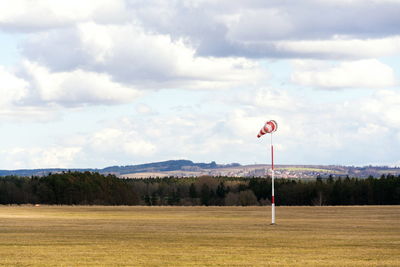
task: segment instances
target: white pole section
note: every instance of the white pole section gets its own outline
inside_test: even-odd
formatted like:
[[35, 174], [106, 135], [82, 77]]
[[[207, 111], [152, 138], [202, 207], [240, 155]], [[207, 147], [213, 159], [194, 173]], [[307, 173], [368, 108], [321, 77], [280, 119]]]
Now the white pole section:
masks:
[[275, 200], [274, 183], [274, 153], [272, 139], [272, 132], [271, 134], [271, 162], [272, 180], [272, 194], [271, 199], [272, 211], [271, 209], [272, 220], [271, 224], [274, 225], [275, 223]]

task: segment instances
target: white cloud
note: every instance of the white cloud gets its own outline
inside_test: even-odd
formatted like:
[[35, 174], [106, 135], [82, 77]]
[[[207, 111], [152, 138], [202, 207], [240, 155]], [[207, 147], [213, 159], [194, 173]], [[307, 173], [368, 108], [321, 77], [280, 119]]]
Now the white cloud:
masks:
[[250, 41], [275, 40], [284, 38], [295, 30], [295, 26], [289, 15], [285, 10], [272, 7], [273, 8], [259, 9], [246, 9], [233, 15], [220, 18], [228, 25], [229, 29], [227, 36], [228, 39], [234, 41], [241, 41], [246, 42]]
[[76, 158], [81, 151], [81, 148], [77, 147], [68, 147], [55, 146], [46, 148], [42, 147], [15, 147], [8, 149], [0, 151], [0, 155], [4, 157], [2, 164], [2, 166], [6, 166], [7, 169], [32, 168], [51, 168], [74, 167], [70, 165], [76, 160]]
[[342, 62], [338, 65], [330, 68], [309, 70], [295, 70], [292, 76], [292, 81], [299, 84], [306, 86], [333, 88], [346, 88], [350, 87], [369, 88], [390, 87], [397, 84], [394, 72], [392, 68], [374, 59], [364, 60], [346, 62]]
[[93, 134], [92, 136], [88, 137], [88, 146], [96, 152], [108, 153], [112, 153], [116, 154], [121, 152], [127, 155], [136, 156], [142, 156], [144, 157], [149, 156], [155, 153], [156, 149], [155, 145], [150, 142], [146, 140], [134, 129], [130, 128], [126, 129], [119, 128], [113, 127], [115, 128], [105, 128]]
[[46, 103], [53, 103], [63, 105], [98, 104], [116, 104], [129, 102], [139, 96], [139, 92], [133, 88], [113, 82], [109, 75], [100, 73], [84, 71], [79, 69], [69, 72], [51, 72], [46, 68], [35, 63], [27, 61], [24, 64], [26, 74], [29, 78], [32, 85], [31, 89], [33, 94], [37, 93], [38, 101]]
[[399, 28], [400, 20], [398, 14], [400, 6], [398, 1], [319, 1], [312, 0], [299, 3], [282, 3], [253, 1], [239, 4], [234, 4], [226, 2], [207, 6], [216, 13], [208, 11], [204, 17], [208, 16], [215, 20], [223, 30], [220, 30], [215, 46], [224, 46], [225, 50], [209, 45], [213, 40], [201, 39], [202, 44], [199, 48], [201, 52], [211, 54], [217, 53], [235, 55], [246, 55], [250, 57], [302, 58], [329, 59], [347, 59], [370, 58], [398, 54], [400, 50]]
[[25, 102], [29, 98], [30, 92], [30, 85], [28, 81], [17, 76], [13, 71], [0, 66], [0, 115], [2, 119], [8, 119], [14, 121], [26, 121], [35, 118], [35, 120], [43, 121], [54, 119], [58, 114], [56, 110], [38, 106], [27, 106]]
[[[174, 40], [183, 40], [196, 50], [197, 56], [227, 57], [256, 57], [260, 58], [271, 57], [339, 58], [370, 58], [399, 52], [400, 19], [399, 18], [400, 2], [396, 0], [379, 1], [375, 0], [366, 1], [340, 0], [325, 1], [315, 0], [306, 0], [299, 3], [268, 1], [251, 1], [243, 2], [221, 1], [155, 1], [90, 0], [84, 1], [38, 0], [33, 2], [28, 0], [0, 1], [0, 28], [7, 30], [36, 32], [51, 29], [55, 31], [91, 22], [105, 26], [112, 25], [122, 29], [131, 23], [138, 26], [146, 33], [151, 33], [155, 36], [167, 36]], [[143, 41], [139, 34], [139, 41]]]
[[124, 10], [125, 6], [124, 1], [116, 0], [88, 0], [84, 1], [74, 0], [65, 1], [59, 0], [37, 0], [33, 1], [27, 0], [14, 0], [12, 1], [0, 1], [0, 10], [3, 10], [0, 14], [0, 27], [10, 30], [19, 31], [35, 31], [62, 27], [73, 24], [80, 21], [89, 21], [93, 20], [102, 21], [120, 21], [126, 12]]
[[229, 128], [223, 120], [204, 114], [192, 115], [194, 114], [170, 115], [161, 114], [158, 116], [146, 117], [145, 121], [134, 117], [125, 117], [120, 119], [113, 126], [109, 126], [87, 136], [88, 143], [85, 147], [102, 158], [128, 158], [132, 161], [136, 161], [142, 162], [148, 159], [153, 161], [162, 160], [173, 158], [184, 158], [196, 160], [209, 160], [205, 159], [212, 154], [212, 158], [222, 158], [222, 154], [227, 156], [223, 161], [234, 160], [234, 154], [230, 155], [226, 155], [227, 148], [236, 146], [242, 142], [235, 133], [225, 132]]
[[373, 4], [392, 3], [400, 3], [400, 1], [398, 0], [314, 0], [323, 4], [327, 4], [326, 3], [334, 5], [341, 4], [347, 5], [358, 4]]
[[1, 93], [0, 102], [0, 110], [6, 107], [11, 106], [17, 104], [23, 100], [27, 96], [29, 83], [13, 74], [13, 73], [9, 71], [2, 66], [0, 66], [0, 95]]
[[[251, 83], [256, 83], [267, 76], [257, 62], [242, 58], [230, 58], [200, 57], [196, 55], [196, 50], [188, 45], [183, 39], [173, 40], [169, 35], [149, 32], [134, 24], [116, 25], [103, 25], [90, 22], [78, 24], [76, 29], [57, 32], [45, 33], [32, 36], [24, 46], [25, 55], [53, 70], [71, 71], [77, 68], [87, 71], [107, 73], [116, 81], [143, 89], [177, 88], [198, 89], [223, 88]], [[47, 51], [58, 47], [58, 43], [70, 43], [76, 48], [72, 49], [64, 49], [59, 60], [54, 60], [54, 56], [49, 56]]]
[[288, 92], [281, 89], [271, 88], [264, 88], [262, 89], [258, 89], [251, 91], [253, 95], [250, 95], [246, 92], [237, 95], [236, 101], [239, 101], [245, 104], [254, 105], [260, 107], [268, 108], [272, 111], [273, 110], [279, 110], [280, 112], [287, 111], [293, 112], [293, 111], [297, 110], [302, 107], [302, 103], [298, 101], [295, 97], [291, 96]]
[[367, 141], [367, 142], [376, 136], [381, 135], [386, 135], [389, 130], [390, 129], [386, 127], [381, 124], [381, 122], [376, 123], [372, 122], [367, 122], [363, 125], [362, 125], [358, 128], [356, 133], [359, 140]]
[[372, 39], [354, 39], [337, 36], [335, 36], [331, 39], [320, 40], [280, 41], [275, 43], [276, 50], [286, 54], [298, 55], [298, 57], [306, 57], [327, 59], [344, 58], [369, 58], [394, 55], [400, 53], [400, 36], [392, 36], [392, 37]]
[[89, 105], [108, 105], [128, 103], [138, 98], [142, 93], [132, 86], [126, 85], [113, 81], [110, 75], [78, 69], [68, 72], [53, 72], [45, 67], [33, 62], [26, 60], [15, 70], [9, 70], [0, 65], [0, 92], [2, 96], [0, 100], [0, 116], [18, 120], [22, 119], [49, 120], [53, 119], [58, 116], [61, 107]]
[[136, 110], [139, 114], [144, 115], [155, 115], [158, 113], [152, 109], [149, 105], [142, 103], [138, 103], [140, 104], [136, 105]]
[[384, 130], [385, 128], [400, 131], [400, 95], [397, 91], [389, 90], [379, 90], [370, 97], [371, 98], [362, 99], [355, 105], [361, 118], [365, 121], [383, 126]]

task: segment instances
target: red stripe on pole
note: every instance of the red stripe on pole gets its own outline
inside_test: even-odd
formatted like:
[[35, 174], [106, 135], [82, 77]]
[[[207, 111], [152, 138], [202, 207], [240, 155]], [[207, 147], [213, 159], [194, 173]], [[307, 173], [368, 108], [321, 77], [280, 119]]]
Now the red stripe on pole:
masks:
[[271, 198], [271, 204], [274, 204], [275, 202], [275, 197], [273, 195]]

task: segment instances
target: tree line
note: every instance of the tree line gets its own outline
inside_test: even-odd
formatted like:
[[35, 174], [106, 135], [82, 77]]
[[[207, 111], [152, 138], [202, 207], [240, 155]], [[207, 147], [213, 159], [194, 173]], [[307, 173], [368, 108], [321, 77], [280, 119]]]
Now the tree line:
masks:
[[[73, 205], [205, 205], [228, 206], [269, 205], [271, 196], [271, 178], [259, 178], [215, 177], [205, 176], [193, 178], [178, 178], [174, 177], [162, 178], [130, 179], [121, 179], [113, 175], [104, 175], [94, 172], [67, 172], [51, 174], [41, 177], [26, 177], [8, 176], [0, 178], [0, 204], [30, 204]], [[317, 177], [313, 180], [275, 179], [276, 205], [400, 205], [400, 176], [388, 174], [377, 178], [370, 177], [365, 179], [347, 177], [343, 178], [325, 178]]]

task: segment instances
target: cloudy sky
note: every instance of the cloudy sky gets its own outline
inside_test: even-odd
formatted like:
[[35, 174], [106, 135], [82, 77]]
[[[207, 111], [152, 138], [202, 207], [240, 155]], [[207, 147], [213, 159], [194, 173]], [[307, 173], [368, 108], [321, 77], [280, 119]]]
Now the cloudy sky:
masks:
[[280, 127], [274, 137], [277, 164], [400, 165], [400, 0], [269, 0], [234, 1], [230, 0], [160, 0], [156, 1], [138, 0], [0, 0], [0, 169], [60, 167], [99, 167], [134, 164], [173, 159], [188, 159], [198, 162], [237, 163], [246, 164], [269, 162], [269, 138], [256, 139], [256, 135], [266, 120], [275, 119]]

